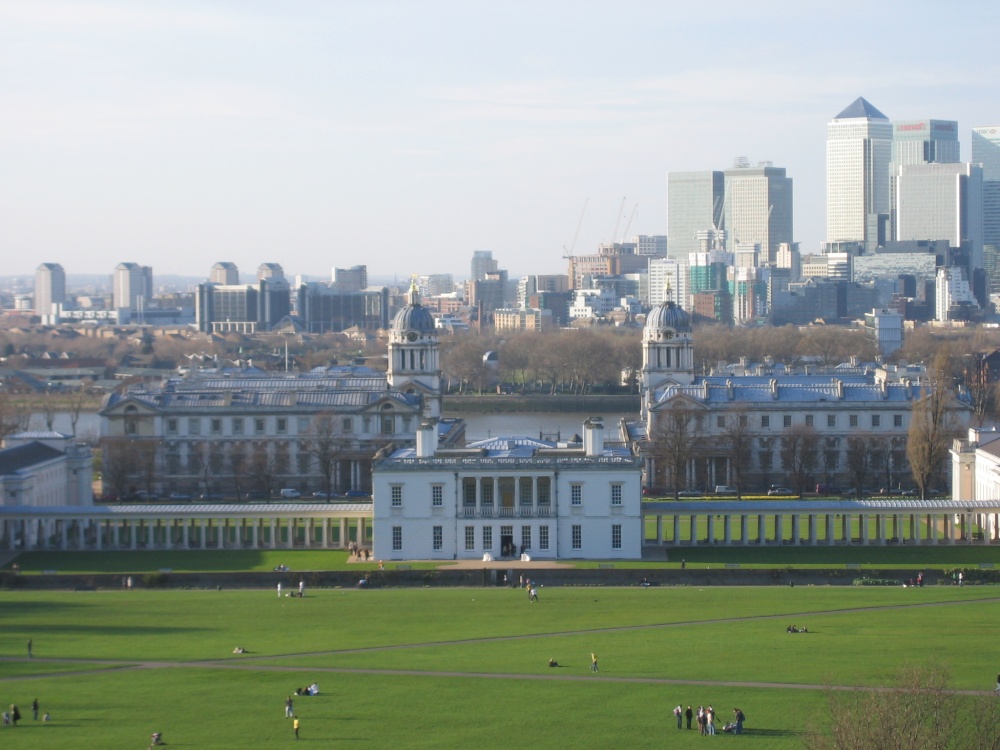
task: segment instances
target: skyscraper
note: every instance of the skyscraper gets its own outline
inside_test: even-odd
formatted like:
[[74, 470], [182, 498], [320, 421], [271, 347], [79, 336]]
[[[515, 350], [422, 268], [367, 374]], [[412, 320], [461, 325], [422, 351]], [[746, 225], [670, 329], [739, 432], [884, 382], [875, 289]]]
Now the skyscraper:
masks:
[[116, 265], [113, 276], [113, 305], [116, 309], [128, 311], [141, 311], [152, 296], [152, 269], [133, 262], [124, 262]]
[[65, 274], [63, 267], [57, 263], [43, 263], [36, 269], [34, 297], [34, 307], [35, 313], [43, 318], [44, 324], [46, 316], [53, 315], [53, 304], [62, 304], [66, 301]]
[[347, 269], [334, 268], [333, 273], [333, 286], [341, 292], [349, 292], [362, 291], [368, 287], [367, 269], [367, 265], [357, 265]]
[[779, 244], [793, 242], [793, 202], [792, 179], [787, 177], [784, 168], [776, 168], [765, 162], [754, 167], [740, 165], [724, 172], [725, 197], [724, 202], [724, 223], [732, 249], [738, 244], [759, 244], [768, 262], [773, 264]]
[[971, 163], [981, 164], [983, 184], [982, 194], [983, 212], [983, 243], [984, 265], [989, 276], [990, 292], [1000, 292], [1000, 126], [973, 127]]
[[893, 128], [888, 118], [863, 98], [860, 97], [828, 123], [826, 156], [827, 180], [827, 243], [861, 243], [868, 249], [874, 249], [884, 235], [890, 209], [889, 163], [891, 158]]
[[929, 163], [953, 163], [960, 161], [960, 145], [958, 139], [958, 123], [954, 121], [924, 119], [893, 122], [892, 161], [894, 165]]
[[724, 173], [720, 171], [702, 171], [698, 172], [672, 172], [668, 174], [668, 250], [671, 257], [687, 260], [689, 253], [700, 251], [697, 234], [700, 230], [725, 229], [724, 205], [725, 201], [725, 182]]
[[471, 263], [471, 272], [470, 281], [485, 280], [487, 273], [498, 271], [498, 261], [492, 258], [492, 251], [484, 250], [475, 250]]

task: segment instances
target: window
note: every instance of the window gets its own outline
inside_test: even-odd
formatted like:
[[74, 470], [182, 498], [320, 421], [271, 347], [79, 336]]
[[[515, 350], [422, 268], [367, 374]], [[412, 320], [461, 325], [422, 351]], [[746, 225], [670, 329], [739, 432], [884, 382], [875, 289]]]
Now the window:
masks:
[[582, 484], [572, 484], [570, 490], [571, 488], [571, 505], [576, 506], [580, 506], [582, 503]]
[[549, 549], [549, 526], [541, 526], [539, 529], [539, 545], [540, 549], [545, 550]]
[[343, 418], [341, 426], [343, 433], [351, 433], [353, 428], [352, 427], [352, 418]]
[[747, 427], [748, 423], [748, 416], [745, 414], [740, 414], [738, 418], [738, 423], [741, 428]]
[[481, 479], [480, 487], [482, 502], [485, 505], [492, 505], [494, 500], [494, 486], [492, 477], [485, 477]]
[[893, 427], [899, 428], [903, 426], [903, 415], [899, 414], [895, 414], [897, 415], [893, 415]]
[[432, 530], [433, 546], [433, 550], [441, 550], [443, 546], [443, 526], [434, 526]]
[[298, 473], [302, 475], [306, 475], [310, 473], [312, 460], [311, 454], [307, 453], [300, 453], [297, 455]]
[[401, 507], [402, 503], [403, 487], [397, 484], [398, 485], [391, 485], [391, 503], [392, 507]]
[[443, 485], [432, 485], [432, 507], [439, 507], [443, 506]]
[[475, 506], [476, 502], [476, 479], [474, 478], [467, 477], [463, 479], [463, 506]]
[[189, 418], [188, 423], [188, 435], [201, 435], [201, 420], [198, 418]]
[[622, 547], [622, 526], [619, 524], [614, 524], [611, 528], [611, 543], [612, 549], [620, 550]]
[[482, 541], [484, 550], [491, 550], [493, 546], [493, 540], [492, 527], [487, 526], [482, 528]]
[[717, 426], [717, 428], [725, 428], [725, 417], [720, 415], [721, 416], [717, 416], [716, 422]]
[[287, 434], [287, 418], [277, 418], [276, 423], [276, 429], [278, 434]]
[[265, 431], [265, 418], [254, 418], [254, 430], [256, 434], [263, 434]]
[[464, 530], [465, 551], [471, 551], [475, 549], [475, 526], [466, 526]]
[[770, 415], [762, 415], [761, 418], [761, 427], [766, 429], [770, 427]]
[[621, 506], [622, 502], [622, 484], [611, 484], [611, 506]]
[[582, 525], [573, 525], [571, 528], [571, 548], [577, 550], [582, 549]]
[[533, 501], [533, 479], [530, 477], [520, 477], [519, 482], [520, 504], [524, 506], [531, 506]]
[[211, 434], [216, 435], [220, 435], [222, 432], [222, 422], [221, 418], [212, 418], [210, 421], [210, 428]]
[[392, 548], [394, 551], [398, 551], [402, 550], [402, 526], [394, 526], [392, 529]]
[[166, 421], [166, 428], [167, 434], [176, 435], [178, 430], [178, 424], [177, 419], [171, 418]]
[[783, 427], [787, 428], [792, 426], [792, 419], [791, 415], [783, 415]]
[[773, 454], [769, 451], [763, 451], [759, 453], [759, 463], [761, 471], [767, 472], [773, 470]]
[[383, 415], [381, 419], [381, 433], [383, 434], [390, 435], [394, 433], [394, 417], [391, 415]]
[[549, 477], [539, 477], [537, 486], [538, 494], [538, 501], [539, 505], [549, 505], [551, 496], [551, 482]]
[[521, 526], [521, 548], [522, 553], [531, 548], [532, 530], [530, 526]]
[[310, 430], [311, 424], [311, 420], [307, 417], [298, 417], [297, 420], [297, 434], [307, 434]]
[[809, 414], [805, 416], [805, 425], [810, 427], [814, 426], [814, 415]]
[[858, 425], [858, 415], [852, 413], [849, 417], [849, 426], [852, 428], [856, 428]]
[[232, 433], [235, 435], [244, 435], [244, 420], [241, 418], [234, 418], [232, 421]]
[[871, 415], [871, 427], [881, 427], [881, 419], [880, 415]]
[[836, 428], [836, 415], [830, 414], [827, 417], [827, 427], [832, 428]]

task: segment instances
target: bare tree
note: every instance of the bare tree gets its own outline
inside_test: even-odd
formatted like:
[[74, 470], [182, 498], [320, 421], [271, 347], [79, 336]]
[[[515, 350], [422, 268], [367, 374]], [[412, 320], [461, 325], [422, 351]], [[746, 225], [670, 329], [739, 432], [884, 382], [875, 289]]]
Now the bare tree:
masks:
[[308, 436], [303, 443], [303, 450], [311, 456], [316, 459], [319, 470], [323, 480], [323, 488], [329, 498], [333, 493], [333, 478], [337, 463], [339, 448], [341, 441], [341, 435], [336, 415], [330, 412], [324, 412], [315, 416], [311, 423]]
[[128, 438], [105, 438], [101, 445], [101, 470], [103, 489], [104, 494], [115, 494], [121, 499], [130, 493], [136, 465], [136, 441]]
[[827, 727], [812, 726], [802, 739], [807, 750], [997, 750], [1000, 746], [1000, 706], [994, 696], [982, 696], [977, 700], [971, 700], [948, 689], [947, 670], [937, 667], [906, 667], [900, 671], [892, 686], [878, 690], [830, 690], [827, 694]]
[[76, 429], [83, 407], [86, 401], [87, 391], [85, 384], [82, 384], [70, 392], [68, 403], [68, 410], [72, 435], [76, 437]]
[[0, 390], [0, 442], [10, 435], [27, 429], [30, 421], [30, 411], [24, 403], [16, 401], [10, 393]]
[[946, 370], [938, 358], [928, 374], [928, 379], [924, 382], [919, 396], [912, 409], [907, 445], [907, 453], [913, 478], [921, 494], [921, 498], [925, 499], [933, 483], [939, 476], [952, 441], [958, 434], [959, 424], [952, 406], [953, 397], [947, 381]]
[[652, 483], [657, 484], [662, 477], [665, 486], [669, 487], [677, 500], [679, 492], [687, 487], [689, 479], [688, 474], [689, 465], [696, 452], [699, 435], [699, 415], [686, 401], [676, 401], [656, 413], [653, 433], [650, 437], [650, 447], [654, 460], [656, 474]]
[[249, 476], [260, 491], [268, 498], [272, 497], [274, 484], [278, 474], [275, 460], [270, 453], [266, 443], [260, 442], [253, 445], [248, 468]]
[[964, 373], [964, 380], [968, 392], [975, 421], [977, 427], [982, 427], [986, 419], [996, 413], [996, 400], [997, 392], [995, 384], [991, 382], [989, 367], [985, 359], [977, 354], [971, 354]]
[[781, 439], [780, 455], [783, 468], [790, 476], [797, 495], [801, 498], [811, 480], [818, 462], [818, 434], [814, 428], [806, 425], [797, 425], [789, 428], [785, 431]]
[[875, 454], [873, 443], [876, 439], [871, 436], [861, 435], [847, 438], [847, 449], [846, 456], [848, 469], [853, 479], [857, 499], [861, 499], [863, 495], [863, 487], [872, 468]]
[[750, 415], [745, 411], [738, 409], [726, 416], [722, 433], [720, 437], [722, 447], [729, 461], [731, 476], [736, 489], [737, 499], [742, 499], [745, 476], [745, 469], [750, 465], [753, 447], [756, 439], [756, 434], [752, 429], [750, 423]]

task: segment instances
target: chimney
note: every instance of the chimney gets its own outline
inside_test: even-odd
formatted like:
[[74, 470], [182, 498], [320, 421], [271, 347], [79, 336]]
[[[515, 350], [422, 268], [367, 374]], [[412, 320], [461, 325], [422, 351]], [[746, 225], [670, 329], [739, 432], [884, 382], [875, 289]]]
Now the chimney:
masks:
[[585, 454], [588, 456], [599, 456], [603, 454], [604, 448], [604, 426], [602, 417], [591, 417], [584, 422], [584, 442]]
[[433, 457], [436, 450], [438, 441], [437, 418], [429, 418], [421, 421], [416, 434], [416, 453], [418, 458], [426, 458]]

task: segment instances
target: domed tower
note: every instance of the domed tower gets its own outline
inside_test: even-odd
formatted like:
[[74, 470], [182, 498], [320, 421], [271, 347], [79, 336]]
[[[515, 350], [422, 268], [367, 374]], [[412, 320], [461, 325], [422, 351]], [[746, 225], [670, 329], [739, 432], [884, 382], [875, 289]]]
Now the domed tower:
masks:
[[667, 301], [653, 308], [647, 316], [642, 338], [643, 358], [641, 377], [644, 407], [651, 392], [667, 384], [689, 385], [694, 381], [693, 347], [690, 316], [672, 301]]
[[387, 382], [390, 388], [404, 392], [416, 392], [424, 396], [424, 416], [441, 417], [441, 376], [438, 341], [434, 319], [428, 309], [421, 305], [418, 288], [413, 284], [408, 294], [408, 304], [398, 311], [389, 330]]

